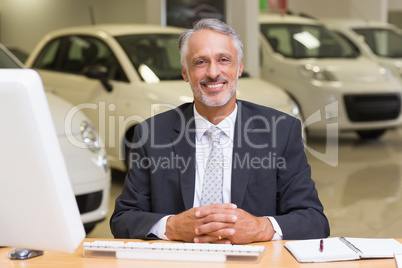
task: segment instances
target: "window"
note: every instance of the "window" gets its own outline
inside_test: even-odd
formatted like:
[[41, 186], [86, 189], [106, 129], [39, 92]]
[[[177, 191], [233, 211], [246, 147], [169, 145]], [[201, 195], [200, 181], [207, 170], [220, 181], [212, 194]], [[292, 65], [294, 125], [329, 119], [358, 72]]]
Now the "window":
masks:
[[33, 65], [34, 68], [43, 69], [53, 70], [57, 70], [56, 60], [58, 50], [59, 50], [61, 42], [61, 38], [52, 41], [47, 44], [46, 45], [40, 53], [38, 57], [36, 59]]
[[70, 73], [79, 74], [84, 74], [86, 68], [98, 64], [104, 66], [108, 69], [108, 75], [109, 79], [121, 81], [128, 81], [121, 67], [113, 53], [107, 45], [102, 41], [94, 37], [73, 35], [56, 39], [49, 42], [44, 48], [32, 67], [37, 68]]
[[392, 57], [396, 58], [398, 57], [402, 57], [402, 49], [401, 45], [402, 41], [402, 34], [389, 29], [363, 28], [359, 29], [353, 29], [356, 33], [363, 37], [364, 40], [369, 46], [376, 55], [387, 57]]
[[162, 80], [169, 80], [182, 79], [181, 71], [180, 56], [179, 50], [177, 46], [178, 35], [174, 34], [148, 34], [146, 35], [134, 35], [120, 36], [116, 38], [131, 61], [143, 81], [150, 82], [154, 82]]
[[334, 58], [347, 57], [354, 57], [353, 49], [344, 41], [334, 33], [319, 25], [287, 24], [261, 24], [261, 31], [275, 52], [279, 53], [286, 57], [293, 58], [308, 58], [312, 57], [317, 58], [323, 58], [330, 57]]
[[0, 47], [0, 68], [21, 68], [21, 66], [14, 61], [5, 51], [4, 52], [1, 45]]

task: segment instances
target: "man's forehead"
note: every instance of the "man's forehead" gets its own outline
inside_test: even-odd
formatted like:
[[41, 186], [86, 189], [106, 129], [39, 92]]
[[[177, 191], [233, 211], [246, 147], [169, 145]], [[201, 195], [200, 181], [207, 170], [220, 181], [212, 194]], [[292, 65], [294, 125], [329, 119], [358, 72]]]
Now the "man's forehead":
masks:
[[233, 40], [230, 36], [217, 32], [210, 30], [200, 30], [195, 33], [190, 37], [189, 42], [189, 53], [201, 53], [201, 51], [209, 51], [213, 49], [216, 53], [223, 54], [228, 53], [229, 50], [232, 53], [237, 53]]
[[203, 38], [221, 38], [231, 40], [231, 38], [230, 36], [210, 29], [204, 29], [196, 32], [190, 36], [189, 43], [192, 40], [200, 38], [201, 35], [202, 37]]

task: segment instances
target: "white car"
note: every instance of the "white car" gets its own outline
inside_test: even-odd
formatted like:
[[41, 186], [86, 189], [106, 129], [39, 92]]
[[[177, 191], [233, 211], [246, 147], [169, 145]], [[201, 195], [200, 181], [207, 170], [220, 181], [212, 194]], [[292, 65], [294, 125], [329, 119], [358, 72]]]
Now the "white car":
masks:
[[377, 21], [372, 21], [353, 19], [334, 19], [330, 20], [323, 20], [327, 27], [334, 31], [343, 37], [354, 46], [358, 53], [360, 53], [364, 56], [374, 58], [394, 72], [395, 76], [402, 78], [402, 30], [394, 25]]
[[[107, 159], [105, 150], [102, 146], [102, 141], [93, 127], [90, 120], [81, 111], [75, 111], [73, 105], [53, 94], [47, 91], [46, 95], [57, 135], [66, 164], [83, 223], [87, 234], [95, 227], [95, 225], [106, 218], [109, 208], [108, 204], [111, 179], [111, 174]], [[21, 62], [2, 45], [0, 43], [0, 68], [24, 68]]]
[[331, 124], [338, 124], [339, 132], [357, 132], [361, 138], [378, 138], [388, 129], [397, 127], [402, 124], [401, 104], [401, 85], [388, 68], [369, 58], [356, 55], [354, 50], [347, 42], [316, 20], [290, 15], [261, 14], [259, 18], [260, 29], [261, 69], [261, 77], [279, 86], [288, 92], [299, 105], [302, 114], [306, 121], [307, 134], [325, 133]]
[[[193, 101], [192, 92], [188, 84], [183, 79], [181, 73], [180, 56], [177, 44], [182, 28], [164, 27], [153, 25], [92, 25], [58, 30], [50, 33], [42, 39], [27, 59], [26, 65], [37, 70], [41, 76], [47, 91], [53, 92], [74, 104], [85, 113], [91, 119], [99, 133], [104, 139], [111, 167], [125, 171], [127, 165], [125, 161], [128, 144], [131, 140], [135, 126], [146, 118], [163, 111], [174, 108], [183, 103]], [[301, 119], [298, 107], [282, 89], [261, 79], [247, 78], [240, 78], [238, 84], [238, 98], [250, 101], [277, 109], [292, 115]]]

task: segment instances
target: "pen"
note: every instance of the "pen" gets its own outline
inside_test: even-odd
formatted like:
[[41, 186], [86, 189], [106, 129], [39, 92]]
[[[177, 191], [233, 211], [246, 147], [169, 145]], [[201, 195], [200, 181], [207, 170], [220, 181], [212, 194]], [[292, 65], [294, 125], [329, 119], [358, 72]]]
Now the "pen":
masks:
[[320, 241], [320, 252], [323, 252], [324, 248], [324, 242], [322, 238]]

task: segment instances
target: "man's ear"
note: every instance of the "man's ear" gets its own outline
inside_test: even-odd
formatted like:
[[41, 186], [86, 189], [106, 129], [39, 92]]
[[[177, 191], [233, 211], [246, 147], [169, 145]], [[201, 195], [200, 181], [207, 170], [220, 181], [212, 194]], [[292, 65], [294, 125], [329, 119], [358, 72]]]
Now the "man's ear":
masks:
[[243, 65], [242, 62], [240, 62], [239, 69], [238, 77], [241, 77], [243, 69]]
[[185, 68], [183, 66], [182, 68], [182, 75], [185, 81], [188, 82], [189, 80], [187, 72]]

